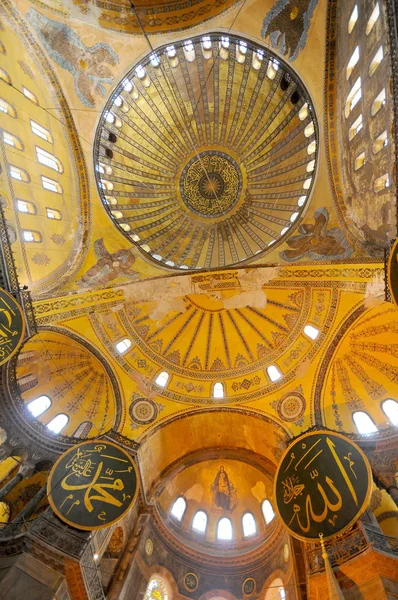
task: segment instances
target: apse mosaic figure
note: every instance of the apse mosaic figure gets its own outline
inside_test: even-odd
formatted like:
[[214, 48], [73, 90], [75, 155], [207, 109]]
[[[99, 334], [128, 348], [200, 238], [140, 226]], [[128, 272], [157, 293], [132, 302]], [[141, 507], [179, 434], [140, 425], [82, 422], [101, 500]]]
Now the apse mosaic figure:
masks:
[[353, 252], [353, 248], [349, 244], [342, 230], [336, 227], [328, 229], [329, 213], [326, 208], [321, 208], [314, 211], [313, 217], [315, 223], [305, 223], [299, 226], [298, 230], [299, 234], [286, 240], [286, 242], [289, 248], [280, 253], [280, 257], [289, 262], [294, 262], [305, 257], [315, 260], [336, 259], [342, 259], [350, 257]]
[[73, 75], [76, 93], [83, 104], [89, 107], [95, 107], [95, 95], [106, 96], [106, 90], [103, 84], [111, 84], [113, 80], [112, 70], [108, 66], [115, 66], [119, 61], [119, 57], [107, 43], [97, 43], [90, 47], [86, 46], [75, 32], [68, 25], [49, 19], [31, 7], [27, 17], [29, 22], [37, 32], [42, 43], [52, 59], [61, 67], [69, 71]]
[[278, 0], [268, 13], [264, 19], [261, 34], [264, 39], [269, 37], [272, 47], [276, 49], [288, 57], [290, 61], [294, 61], [297, 57], [300, 51], [305, 47], [312, 16], [318, 0]]
[[97, 259], [96, 264], [91, 267], [76, 283], [83, 288], [96, 287], [102, 287], [106, 286], [118, 277], [124, 277], [128, 279], [135, 279], [139, 277], [138, 273], [131, 268], [136, 260], [132, 249], [122, 249], [112, 253], [108, 252], [105, 246], [102, 238], [94, 241], [94, 248]]
[[370, 465], [361, 449], [349, 439], [342, 435], [331, 431], [315, 431], [299, 437], [287, 449], [279, 465], [275, 479], [274, 495], [278, 512], [285, 525], [291, 534], [300, 539], [310, 541], [319, 540], [320, 535], [327, 539], [343, 532], [355, 522], [366, 508], [370, 500], [372, 480]]
[[213, 509], [217, 512], [224, 512], [231, 513], [237, 505], [237, 491], [230, 479], [224, 465], [220, 465], [219, 469], [213, 482], [211, 485], [211, 489], [213, 496]]
[[77, 445], [71, 448], [61, 456], [55, 464], [50, 474], [47, 486], [50, 504], [56, 515], [70, 525], [79, 529], [88, 530], [102, 529], [121, 519], [126, 512], [130, 509], [135, 500], [138, 493], [138, 480], [136, 466], [131, 456], [116, 444], [95, 440], [91, 440]]

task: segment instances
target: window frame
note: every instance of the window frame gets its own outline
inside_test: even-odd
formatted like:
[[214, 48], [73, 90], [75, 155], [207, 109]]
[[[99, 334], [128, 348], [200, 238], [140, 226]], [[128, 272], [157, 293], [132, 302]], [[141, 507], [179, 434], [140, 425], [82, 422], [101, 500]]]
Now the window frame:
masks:
[[[196, 510], [193, 516], [191, 526], [191, 531], [198, 535], [206, 536], [206, 533], [209, 521], [209, 518], [207, 512], [201, 508], [197, 510]], [[196, 516], [200, 513], [204, 514], [206, 518], [205, 522], [205, 526], [203, 530], [199, 529], [194, 526]]]
[[[374, 435], [379, 433], [379, 430], [376, 424], [373, 419], [366, 410], [357, 410], [352, 413], [352, 419], [358, 435], [365, 436], [369, 436]], [[359, 429], [355, 420], [355, 415], [359, 414], [365, 414], [374, 426], [376, 430], [377, 431], [367, 432], [361, 432]]]
[[[232, 520], [224, 515], [225, 516], [221, 516], [217, 523], [216, 533], [216, 537], [217, 541], [222, 543], [227, 542], [231, 542], [233, 539], [233, 531]], [[219, 532], [220, 526], [223, 521], [225, 521], [229, 522], [231, 537], [225, 538], [227, 537], [220, 537]]]

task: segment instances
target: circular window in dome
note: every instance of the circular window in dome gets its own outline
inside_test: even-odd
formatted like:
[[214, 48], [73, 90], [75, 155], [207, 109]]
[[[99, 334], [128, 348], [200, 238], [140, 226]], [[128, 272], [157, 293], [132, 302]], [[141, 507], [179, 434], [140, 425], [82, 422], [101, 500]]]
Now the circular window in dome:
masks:
[[96, 179], [100, 197], [115, 224], [149, 259], [170, 269], [209, 269], [242, 264], [266, 253], [290, 235], [308, 206], [315, 178], [318, 149], [318, 127], [309, 94], [295, 72], [282, 60], [265, 48], [239, 38], [217, 34], [209, 34], [160, 48], [135, 65], [115, 89], [102, 114], [96, 136], [94, 154]]

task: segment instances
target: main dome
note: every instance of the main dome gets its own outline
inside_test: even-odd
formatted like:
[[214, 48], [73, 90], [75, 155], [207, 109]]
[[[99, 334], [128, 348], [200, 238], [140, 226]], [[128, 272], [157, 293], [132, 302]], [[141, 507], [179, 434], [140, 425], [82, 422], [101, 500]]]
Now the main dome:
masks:
[[309, 96], [298, 76], [283, 62], [268, 50], [244, 39], [216, 34], [210, 34], [160, 48], [137, 64], [116, 87], [102, 114], [96, 136], [94, 156], [98, 189], [104, 205], [119, 228], [149, 259], [172, 269], [209, 269], [241, 264], [270, 251], [272, 246], [287, 237], [307, 206], [313, 185], [317, 158], [317, 124]]

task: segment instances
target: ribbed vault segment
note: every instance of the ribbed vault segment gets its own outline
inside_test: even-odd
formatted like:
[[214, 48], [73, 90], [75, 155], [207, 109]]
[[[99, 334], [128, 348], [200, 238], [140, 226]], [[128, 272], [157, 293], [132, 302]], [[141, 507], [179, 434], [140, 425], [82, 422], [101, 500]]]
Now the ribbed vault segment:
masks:
[[308, 203], [315, 177], [317, 153], [317, 125], [309, 96], [295, 73], [266, 49], [241, 39], [211, 34], [161, 48], [134, 67], [116, 88], [102, 115], [96, 136], [95, 159], [99, 192], [110, 215], [130, 240], [152, 259], [171, 268], [208, 269], [239, 264], [271, 249], [272, 245], [284, 239], [296, 225]]

